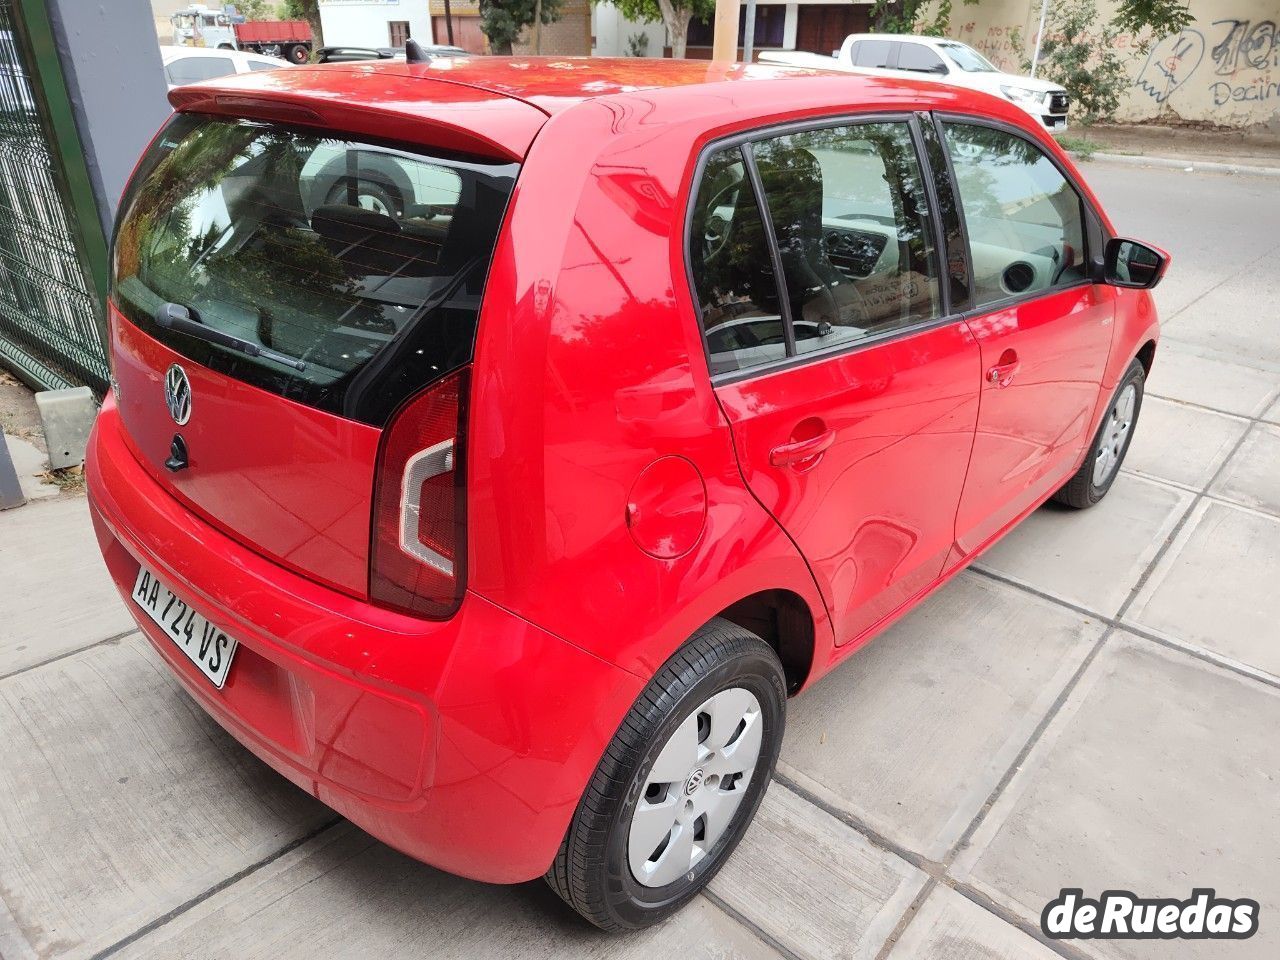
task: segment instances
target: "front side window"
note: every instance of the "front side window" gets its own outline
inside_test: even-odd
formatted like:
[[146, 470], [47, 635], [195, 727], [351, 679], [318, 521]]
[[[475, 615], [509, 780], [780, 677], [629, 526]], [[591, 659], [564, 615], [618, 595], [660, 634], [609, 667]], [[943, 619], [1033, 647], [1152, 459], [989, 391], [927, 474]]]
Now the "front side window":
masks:
[[904, 121], [854, 124], [795, 133], [751, 145], [783, 268], [788, 309], [798, 353], [825, 350], [911, 326], [940, 316], [940, 297], [933, 237], [921, 171], [909, 127]]
[[958, 67], [966, 72], [997, 72], [997, 68], [973, 48], [961, 43], [952, 41], [945, 41], [938, 45]]
[[1083, 205], [1079, 195], [1055, 165], [1036, 145], [1009, 132], [979, 125], [945, 122], [943, 126], [970, 246], [975, 306], [979, 306], [1077, 283], [1087, 277]]
[[785, 329], [764, 226], [740, 148], [734, 147], [713, 154], [706, 163], [694, 204], [689, 257], [712, 374], [723, 373], [756, 366], [787, 356]]
[[[380, 424], [400, 399], [470, 358], [483, 283], [516, 171], [514, 164], [444, 154], [428, 155], [279, 125], [179, 114], [155, 141], [124, 199], [113, 251], [112, 300], [132, 323], [194, 361], [289, 398], [368, 423]], [[194, 321], [238, 343], [223, 345], [167, 327], [155, 319], [169, 304], [188, 311]]]
[[944, 74], [948, 72], [946, 66], [938, 55], [931, 49], [923, 44], [904, 42], [899, 45], [899, 52], [897, 65], [899, 69], [921, 72]]

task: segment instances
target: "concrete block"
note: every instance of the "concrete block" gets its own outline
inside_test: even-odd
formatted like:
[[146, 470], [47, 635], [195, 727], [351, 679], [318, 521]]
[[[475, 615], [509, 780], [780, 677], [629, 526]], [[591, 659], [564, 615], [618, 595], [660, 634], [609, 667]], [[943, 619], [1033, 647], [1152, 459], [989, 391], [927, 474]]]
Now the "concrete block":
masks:
[[940, 860], [961, 836], [1102, 631], [1101, 623], [977, 574], [964, 574], [790, 704], [781, 768], [784, 774], [834, 807], [850, 812], [881, 834], [918, 853]]
[[1280, 426], [1257, 424], [1253, 429], [1211, 489], [1212, 494], [1280, 517]]
[[1126, 615], [1128, 620], [1155, 632], [1206, 649], [1280, 677], [1280, 547], [1280, 519], [1213, 500], [1203, 500], [1155, 570]]
[[785, 947], [791, 956], [820, 960], [874, 958], [925, 883], [926, 875], [897, 857], [873, 845], [848, 826], [779, 784], [773, 784], [738, 850], [711, 884], [710, 891]]
[[[1280, 752], [1275, 749], [1275, 732], [1280, 726], [1280, 690], [1161, 646], [1121, 633], [1114, 635], [954, 865], [954, 874], [1033, 923], [1062, 887], [1078, 887], [1095, 895], [1107, 889], [1128, 889], [1143, 896], [1184, 898], [1196, 887], [1215, 887], [1221, 896], [1257, 898], [1262, 918], [1280, 913], [1280, 834], [1276, 830], [1276, 785], [1280, 780]], [[1073, 944], [1093, 955], [1112, 958], [1273, 958], [1280, 955], [1280, 927], [1264, 921], [1257, 935], [1246, 941], [1078, 941]]]
[[889, 960], [1058, 960], [1058, 954], [1031, 936], [1019, 930], [949, 887], [940, 884], [933, 889], [889, 954]]
[[1146, 385], [1148, 397], [1157, 396], [1211, 408], [1227, 413], [1248, 417], [1260, 416], [1280, 390], [1280, 373], [1222, 359], [1202, 349], [1166, 338], [1159, 344], [1153, 369]]
[[89, 386], [57, 390], [42, 391], [35, 394], [35, 401], [40, 414], [50, 467], [56, 469], [83, 464], [88, 440], [98, 408], [97, 402]]
[[1249, 421], [1149, 395], [1144, 400], [1135, 434], [1123, 466], [1133, 472], [1200, 490], [1207, 484], [1249, 426]]
[[135, 625], [102, 561], [84, 497], [64, 497], [49, 502], [33, 503], [23, 509], [0, 514], [0, 647], [0, 677], [132, 629]]
[[140, 636], [135, 634], [0, 681], [0, 741], [5, 747], [0, 769], [0, 909], [38, 957], [90, 957], [329, 820], [333, 814], [252, 757], [191, 702]]
[[1050, 502], [1031, 515], [976, 562], [979, 566], [1110, 617], [1116, 614], [1194, 497], [1188, 492], [1130, 474], [1120, 474], [1103, 502], [1080, 512]]
[[171, 960], [182, 956], [207, 960], [315, 960], [319, 958], [375, 958], [381, 960], [557, 960], [568, 957], [650, 960], [654, 957], [679, 957], [683, 960], [766, 960], [780, 955], [706, 899], [697, 899], [669, 921], [651, 929], [621, 936], [606, 934], [581, 921], [541, 880], [517, 886], [486, 885], [442, 873], [393, 851], [345, 823], [321, 835], [210, 896], [176, 918], [115, 954], [112, 960]]

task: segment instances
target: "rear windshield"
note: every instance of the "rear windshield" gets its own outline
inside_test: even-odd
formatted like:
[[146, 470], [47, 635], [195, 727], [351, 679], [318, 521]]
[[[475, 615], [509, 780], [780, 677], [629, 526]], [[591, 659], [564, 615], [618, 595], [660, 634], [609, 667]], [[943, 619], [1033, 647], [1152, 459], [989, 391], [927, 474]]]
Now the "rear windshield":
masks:
[[[278, 125], [179, 114], [159, 136], [134, 179], [120, 212], [114, 246], [112, 297], [125, 317], [181, 354], [218, 371], [292, 399], [363, 422], [381, 426], [398, 403], [425, 384], [470, 360], [485, 277], [518, 165], [444, 153], [432, 154]], [[232, 347], [163, 326], [154, 319], [162, 309], [173, 316], [173, 304], [203, 326], [241, 341]]]

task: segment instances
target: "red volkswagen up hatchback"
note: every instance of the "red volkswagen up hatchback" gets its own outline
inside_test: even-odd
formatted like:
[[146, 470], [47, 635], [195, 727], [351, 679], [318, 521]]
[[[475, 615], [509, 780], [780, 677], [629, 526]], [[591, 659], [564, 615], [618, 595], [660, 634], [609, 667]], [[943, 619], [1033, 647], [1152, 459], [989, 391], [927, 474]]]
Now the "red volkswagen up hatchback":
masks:
[[489, 59], [341, 64], [238, 77], [172, 92], [177, 112], [144, 155], [123, 202], [114, 243], [111, 318], [114, 385], [96, 425], [87, 471], [103, 556], [144, 633], [194, 698], [242, 743], [285, 776], [390, 845], [446, 870], [495, 883], [543, 877], [580, 913], [605, 929], [640, 928], [678, 909], [718, 871], [749, 824], [776, 765], [788, 696], [800, 691], [956, 573], [1048, 497], [1082, 508], [1106, 495], [1133, 433], [1158, 332], [1150, 293], [1167, 264], [1162, 252], [1118, 236], [1069, 159], [1013, 105], [938, 84], [690, 62]]

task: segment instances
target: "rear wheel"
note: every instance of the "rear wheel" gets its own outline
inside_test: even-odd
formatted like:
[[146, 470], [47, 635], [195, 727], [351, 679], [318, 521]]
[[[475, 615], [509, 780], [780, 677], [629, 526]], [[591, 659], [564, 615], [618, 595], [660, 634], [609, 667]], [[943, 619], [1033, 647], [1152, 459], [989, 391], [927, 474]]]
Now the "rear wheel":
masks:
[[1131, 363], [1120, 383], [1102, 420], [1089, 453], [1078, 471], [1054, 496], [1054, 500], [1077, 509], [1081, 509], [1094, 505], [1104, 497], [1114, 482], [1130, 445], [1137, 423], [1144, 393], [1145, 371], [1141, 363], [1135, 359]]
[[588, 786], [546, 880], [572, 908], [600, 928], [616, 931], [646, 927], [672, 914], [705, 887], [736, 847], [757, 809], [775, 767], [785, 721], [785, 678], [775, 652], [756, 635], [718, 618], [701, 629], [653, 678], [623, 721]]
[[307, 62], [309, 58], [309, 51], [304, 45], [290, 45], [284, 48], [284, 58], [295, 65], [299, 65]]

